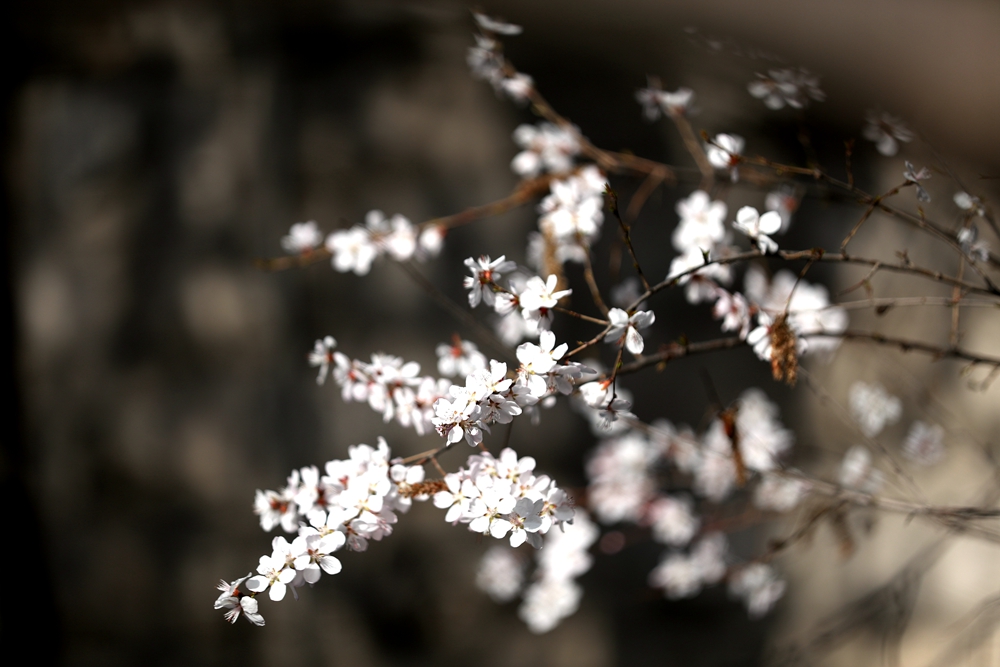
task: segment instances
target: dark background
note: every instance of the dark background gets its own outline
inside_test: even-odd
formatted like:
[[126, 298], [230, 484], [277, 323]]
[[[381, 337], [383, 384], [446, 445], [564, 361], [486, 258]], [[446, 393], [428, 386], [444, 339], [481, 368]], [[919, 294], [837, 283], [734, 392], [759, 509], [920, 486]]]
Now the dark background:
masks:
[[[513, 187], [511, 130], [532, 118], [468, 76], [464, 61], [472, 27], [465, 5], [449, 2], [359, 2], [36, 2], [7, 5], [3, 22], [8, 54], [3, 100], [5, 253], [4, 325], [8, 334], [6, 428], [0, 465], [10, 525], [0, 626], [6, 651], [27, 645], [35, 661], [71, 664], [495, 664], [499, 665], [754, 664], [761, 657], [772, 620], [753, 622], [719, 589], [687, 602], [668, 603], [644, 585], [660, 549], [640, 543], [598, 563], [582, 580], [586, 593], [581, 610], [549, 635], [532, 637], [516, 617], [516, 605], [496, 606], [471, 586], [484, 543], [444, 524], [436, 509], [420, 505], [399, 524], [396, 534], [362, 554], [344, 554], [344, 573], [279, 604], [262, 602], [267, 628], [230, 627], [212, 607], [215, 581], [246, 573], [269, 547], [250, 509], [255, 488], [278, 488], [291, 468], [345, 456], [347, 445], [383, 436], [404, 456], [431, 446], [361, 406], [342, 402], [335, 387], [317, 388], [304, 359], [314, 339], [332, 333], [347, 354], [361, 358], [380, 350], [413, 359], [434, 373], [433, 346], [463, 329], [392, 265], [381, 261], [367, 278], [332, 273], [326, 265], [276, 275], [257, 271], [252, 259], [279, 254], [278, 240], [292, 222], [315, 218], [326, 231], [358, 221], [373, 207], [421, 221], [504, 196]], [[823, 163], [840, 174], [843, 140], [859, 136], [866, 109], [877, 105], [905, 118], [926, 142], [906, 147], [908, 158], [930, 164], [936, 148], [978, 194], [995, 193], [1000, 143], [1000, 6], [991, 2], [493, 2], [484, 8], [526, 26], [525, 35], [508, 41], [508, 55], [595, 144], [690, 166], [670, 126], [644, 124], [632, 95], [650, 73], [697, 90], [695, 129], [746, 135], [752, 152], [801, 164], [797, 125], [808, 127]], [[808, 416], [744, 349], [634, 379], [638, 413], [701, 425], [709, 405], [698, 371], [708, 367], [726, 402], [754, 383], [782, 402], [785, 423], [807, 430]], [[484, 252], [523, 260], [524, 235], [536, 222], [528, 207], [450, 234], [444, 255], [421, 270], [459, 301], [462, 258]], [[562, 405], [511, 442], [571, 489], [583, 485], [582, 459], [594, 442], [585, 426]], [[745, 83], [777, 61], [745, 57], [749, 46], [820, 72], [829, 99], [800, 117], [791, 111], [770, 113], [746, 93]], [[636, 228], [652, 276], [666, 275], [674, 202], [695, 186], [691, 182], [655, 195]], [[787, 245], [835, 244], [857, 214], [837, 201], [809, 197]], [[673, 293], [658, 303], [655, 342], [715, 335], [715, 325]], [[883, 159], [859, 139], [857, 176], [872, 190], [897, 184], [903, 158]], [[948, 179], [938, 173], [930, 186], [944, 220], [955, 218]], [[761, 193], [736, 185], [726, 195], [732, 212], [741, 204], [761, 205]], [[689, 26], [728, 40], [718, 53], [683, 32]], [[749, 532], [734, 543], [750, 556], [762, 537]], [[814, 278], [842, 286], [857, 279], [816, 271]], [[626, 197], [637, 184], [620, 178], [612, 182]], [[561, 324], [566, 338], [593, 335]]]

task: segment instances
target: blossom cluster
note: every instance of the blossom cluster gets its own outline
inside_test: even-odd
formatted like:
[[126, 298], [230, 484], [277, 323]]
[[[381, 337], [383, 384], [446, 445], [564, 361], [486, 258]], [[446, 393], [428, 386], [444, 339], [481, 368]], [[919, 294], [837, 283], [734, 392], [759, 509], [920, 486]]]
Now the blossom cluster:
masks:
[[[536, 475], [534, 458], [520, 457], [508, 447], [495, 458], [487, 452], [470, 456], [465, 467], [439, 480], [426, 481], [422, 465], [407, 466], [392, 458], [387, 442], [380, 437], [376, 447], [362, 444], [349, 448], [349, 459], [328, 461], [321, 472], [315, 465], [293, 471], [282, 490], [257, 491], [254, 507], [262, 528], [269, 532], [280, 526], [285, 532], [298, 534], [291, 542], [279, 535], [272, 540], [272, 554], [260, 556], [257, 572], [230, 583], [222, 582], [215, 608], [227, 610], [226, 619], [234, 623], [241, 613], [254, 624], [264, 625], [254, 597], [266, 591], [271, 601], [282, 601], [288, 590], [319, 581], [322, 573], [334, 575], [343, 569], [340, 560], [331, 554], [343, 548], [353, 551], [366, 551], [371, 540], [378, 541], [391, 534], [400, 514], [409, 511], [413, 501], [433, 500], [434, 506], [448, 510], [444, 519], [453, 524], [466, 523], [471, 531], [501, 539], [507, 538], [513, 548], [526, 542], [540, 549], [543, 537], [553, 528], [563, 529], [575, 520], [571, 498], [546, 475]], [[568, 561], [551, 563], [550, 568], [563, 570], [558, 576], [571, 578], [579, 572], [579, 566]]]
[[[759, 389], [746, 389], [730, 407], [719, 410], [702, 432], [661, 419], [645, 424], [632, 412], [633, 396], [618, 378], [625, 349], [638, 359], [632, 369], [646, 365], [644, 332], [658, 322], [647, 302], [663, 287], [682, 286], [688, 303], [709, 305], [722, 330], [733, 333], [762, 360], [770, 363], [775, 377], [793, 382], [799, 356], [831, 356], [848, 326], [848, 311], [832, 302], [827, 289], [785, 269], [769, 274], [768, 263], [802, 255], [781, 250], [777, 237], [788, 229], [806, 189], [787, 183], [776, 185], [759, 208], [744, 205], [735, 212], [702, 187], [675, 202], [678, 222], [671, 235], [674, 256], [664, 282], [655, 287], [628, 278], [612, 291], [608, 309], [594, 284], [589, 285], [604, 319], [569, 313], [604, 329], [573, 352], [552, 332], [555, 314], [566, 311], [572, 294], [564, 263], [582, 262], [592, 284], [592, 252], [603, 230], [608, 163], [584, 163], [580, 156], [595, 154], [578, 128], [553, 113], [538, 125], [520, 125], [512, 137], [519, 149], [510, 166], [518, 176], [548, 184], [549, 190], [537, 205], [538, 231], [529, 234], [525, 268], [503, 255], [468, 257], [463, 284], [470, 308], [485, 307], [498, 317], [498, 337], [512, 349], [517, 366], [484, 355], [474, 343], [457, 338], [437, 346], [437, 377], [421, 374], [420, 364], [380, 352], [363, 362], [340, 352], [332, 335], [316, 341], [308, 359], [322, 385], [331, 374], [345, 401], [366, 403], [388, 420], [442, 440], [417, 466], [391, 457], [387, 443], [350, 447], [348, 459], [294, 470], [281, 490], [258, 491], [253, 506], [263, 528], [296, 535], [273, 537], [270, 554], [261, 556], [256, 573], [222, 584], [216, 605], [232, 623], [241, 615], [263, 626], [257, 596], [265, 592], [274, 601], [343, 568], [336, 551], [359, 551], [391, 534], [400, 514], [424, 499], [445, 512], [445, 521], [508, 543], [488, 549], [477, 571], [477, 585], [500, 603], [522, 597], [518, 613], [533, 632], [547, 632], [578, 608], [583, 591], [575, 580], [592, 566], [591, 550], [604, 526], [631, 524], [666, 549], [647, 581], [670, 599], [694, 596], [703, 588], [725, 581], [753, 618], [769, 611], [786, 590], [768, 555], [747, 560], [732, 554], [725, 536], [705, 513], [734, 498], [745, 498], [765, 517], [793, 511], [808, 497], [832, 486], [845, 496], [877, 493], [885, 480], [870, 444], [902, 416], [902, 402], [879, 385], [856, 382], [849, 391], [848, 410], [866, 444], [847, 449], [833, 485], [786, 466], [795, 436], [780, 423], [777, 406]], [[586, 462], [588, 515], [528, 457], [506, 448], [494, 457], [484, 446], [493, 426], [527, 415], [533, 421], [564, 396], [585, 416], [599, 442]], [[285, 251], [304, 258], [324, 247], [337, 271], [365, 275], [381, 255], [399, 262], [438, 256], [446, 227], [370, 210], [362, 224], [324, 236], [315, 222], [296, 223], [280, 241]], [[473, 74], [516, 101], [538, 100], [531, 77], [517, 71], [503, 54], [500, 36], [520, 34], [521, 28], [475, 12], [478, 31], [467, 58]], [[802, 108], [825, 97], [815, 77], [803, 69], [774, 69], [749, 84], [749, 92], [771, 109]], [[762, 163], [744, 155], [746, 141], [736, 134], [720, 133], [700, 147], [692, 137], [685, 138], [707, 181], [725, 174], [737, 182], [741, 165]], [[694, 98], [693, 90], [664, 91], [655, 77], [635, 95], [647, 120], [669, 116], [684, 131]], [[897, 448], [904, 459], [926, 467], [945, 457], [944, 428], [915, 420]], [[991, 257], [972, 220], [988, 215], [981, 199], [961, 191], [954, 200], [964, 213], [955, 240], [972, 262]], [[897, 117], [873, 110], [863, 133], [883, 155], [893, 155], [914, 136]], [[617, 347], [616, 363], [607, 374], [598, 360], [581, 363], [569, 358], [602, 340]], [[435, 457], [463, 441], [477, 449], [456, 472], [445, 473]], [[930, 176], [907, 161], [904, 177], [922, 203], [931, 199], [921, 183]], [[534, 546], [535, 571], [528, 577], [524, 543]], [[433, 462], [443, 477], [426, 480], [425, 462]], [[751, 262], [738, 286], [737, 261]]]
[[[634, 428], [602, 440], [587, 464], [588, 481], [588, 505], [602, 523], [611, 525], [624, 522], [649, 527], [653, 540], [671, 547], [658, 567], [650, 575], [650, 584], [663, 589], [670, 599], [695, 595], [702, 586], [718, 582], [726, 573], [724, 535], [706, 533], [688, 553], [681, 551], [698, 536], [701, 525], [693, 497], [683, 494], [661, 492], [658, 479], [669, 466], [690, 479], [693, 492], [711, 503], [721, 503], [739, 486], [745, 484], [748, 473], [759, 473], [753, 502], [763, 510], [785, 512], [794, 509], [810, 490], [806, 481], [778, 476], [779, 460], [788, 453], [794, 436], [777, 421], [777, 409], [760, 390], [748, 390], [737, 400], [735, 411], [721, 414], [699, 439], [689, 427], [676, 428], [663, 419], [641, 429], [633, 420]], [[745, 598], [752, 610], [762, 608], [760, 593]]]

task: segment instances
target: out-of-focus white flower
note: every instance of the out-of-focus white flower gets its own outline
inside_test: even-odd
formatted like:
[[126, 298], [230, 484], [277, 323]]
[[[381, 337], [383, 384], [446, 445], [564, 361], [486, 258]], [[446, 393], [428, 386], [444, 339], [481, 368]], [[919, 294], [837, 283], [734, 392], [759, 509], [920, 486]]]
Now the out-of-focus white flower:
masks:
[[649, 77], [649, 87], [637, 90], [636, 99], [642, 106], [644, 116], [651, 121], [657, 120], [662, 113], [672, 117], [684, 115], [690, 107], [694, 97], [694, 93], [691, 89], [683, 87], [673, 92], [664, 91], [658, 79], [654, 77]]
[[773, 211], [760, 215], [756, 209], [750, 206], [744, 206], [737, 213], [737, 219], [733, 223], [733, 227], [748, 236], [763, 254], [772, 254], [778, 250], [778, 244], [768, 236], [778, 232], [781, 227], [781, 217], [777, 212]]
[[810, 98], [822, 102], [825, 98], [825, 94], [819, 87], [819, 78], [801, 67], [799, 70], [791, 69], [770, 70], [767, 75], [757, 73], [757, 79], [748, 85], [748, 90], [753, 97], [763, 100], [768, 109], [777, 110], [783, 108], [786, 104], [793, 108], [799, 109], [807, 106]]
[[335, 270], [342, 273], [352, 271], [358, 275], [366, 275], [370, 270], [372, 263], [379, 254], [368, 231], [358, 225], [348, 230], [339, 230], [328, 235], [325, 242], [325, 246], [332, 256], [331, 261]]
[[690, 597], [698, 593], [703, 585], [718, 582], [725, 573], [726, 540], [721, 533], [713, 533], [706, 536], [694, 547], [689, 555], [677, 553], [668, 553], [661, 562], [649, 575], [649, 582], [651, 586], [664, 589], [665, 595], [671, 599]]
[[658, 542], [676, 547], [684, 546], [694, 537], [700, 524], [700, 519], [693, 513], [691, 500], [683, 496], [664, 496], [652, 502], [647, 509], [646, 521], [651, 525], [653, 539]]
[[882, 155], [890, 157], [897, 154], [899, 147], [899, 142], [910, 142], [913, 138], [913, 134], [903, 123], [899, 118], [884, 112], [872, 109], [866, 115], [867, 124], [863, 130], [863, 136], [867, 139], [876, 143], [876, 148]]
[[723, 320], [721, 327], [722, 331], [738, 331], [740, 339], [746, 339], [749, 333], [751, 324], [751, 317], [749, 305], [743, 295], [737, 292], [729, 292], [719, 287], [717, 300], [713, 308], [713, 317]]
[[511, 163], [512, 171], [523, 177], [533, 177], [544, 171], [555, 173], [569, 172], [573, 166], [573, 160], [580, 150], [578, 138], [579, 132], [575, 127], [566, 128], [546, 122], [535, 125], [524, 124], [517, 127], [513, 135], [514, 140], [523, 150], [515, 156]]
[[323, 235], [315, 221], [307, 221], [309, 222], [296, 223], [291, 226], [289, 234], [281, 238], [281, 245], [284, 250], [291, 254], [300, 254], [312, 251], [323, 243]]
[[720, 284], [727, 285], [731, 282], [732, 276], [731, 267], [727, 264], [714, 263], [711, 256], [706, 257], [702, 250], [696, 247], [692, 248], [672, 260], [667, 280], [678, 279], [678, 284], [685, 285], [685, 296], [689, 303], [696, 304], [716, 298]]
[[902, 404], [900, 399], [890, 394], [878, 383], [868, 384], [858, 380], [852, 386], [849, 393], [849, 406], [852, 416], [865, 436], [870, 438], [879, 435], [886, 425], [898, 422], [902, 414]]
[[930, 202], [931, 198], [929, 194], [919, 182], [931, 178], [931, 172], [925, 167], [921, 168], [918, 173], [911, 162], [905, 160], [905, 167], [904, 176], [907, 182], [913, 183], [916, 189], [918, 200], [922, 202]]
[[624, 336], [625, 346], [632, 354], [637, 355], [641, 354], [644, 348], [644, 342], [642, 336], [638, 333], [638, 329], [645, 329], [655, 321], [655, 314], [651, 311], [637, 311], [630, 316], [627, 312], [619, 308], [611, 308], [608, 314], [611, 327], [603, 339], [608, 343], [620, 343]]
[[760, 509], [779, 512], [787, 512], [795, 508], [806, 495], [811, 487], [810, 483], [803, 479], [789, 478], [774, 474], [766, 474], [755, 490], [753, 498], [754, 505]]
[[783, 595], [786, 588], [785, 582], [777, 578], [773, 569], [768, 565], [760, 563], [755, 563], [746, 566], [741, 569], [730, 579], [729, 588], [731, 594], [735, 597], [742, 598], [747, 606], [750, 618], [758, 618], [766, 614]]
[[965, 253], [972, 259], [982, 261], [987, 261], [990, 255], [989, 244], [985, 239], [979, 238], [978, 226], [972, 224], [967, 227], [964, 227], [957, 233], [956, 238]]
[[855, 445], [848, 450], [842, 462], [838, 475], [839, 483], [844, 487], [868, 493], [876, 493], [882, 485], [883, 477], [880, 471], [873, 468], [871, 455], [867, 448], [860, 445]]
[[985, 209], [980, 198], [963, 191], [955, 192], [953, 199], [956, 205], [963, 210], [972, 213], [982, 216], [985, 215]]
[[313, 351], [309, 354], [308, 359], [310, 366], [319, 368], [317, 379], [317, 384], [323, 385], [329, 370], [330, 365], [333, 361], [333, 351], [336, 347], [336, 340], [331, 336], [327, 336], [322, 339], [315, 342]]
[[725, 236], [724, 220], [727, 212], [727, 207], [724, 201], [713, 201], [705, 191], [696, 190], [686, 198], [678, 201], [675, 209], [681, 219], [672, 236], [672, 243], [679, 252], [684, 253], [693, 248], [710, 250], [718, 243], [722, 242]]
[[760, 389], [752, 388], [747, 390], [740, 396], [736, 418], [736, 428], [739, 435], [739, 446], [746, 467], [752, 470], [763, 471], [773, 470], [777, 465], [777, 460], [791, 447], [794, 437], [792, 432], [784, 428], [777, 419], [779, 409]]
[[484, 555], [477, 570], [475, 582], [478, 588], [486, 593], [495, 601], [499, 603], [509, 602], [519, 594], [524, 584], [524, 564], [516, 551], [506, 547], [497, 545], [490, 548]]
[[459, 339], [457, 335], [452, 344], [439, 344], [435, 350], [438, 357], [438, 372], [445, 377], [466, 377], [478, 370], [486, 369], [487, 359], [478, 349], [474, 342]]
[[902, 451], [903, 455], [910, 460], [921, 465], [928, 466], [936, 465], [943, 459], [945, 452], [943, 441], [944, 431], [940, 425], [933, 425], [917, 420], [912, 425], [904, 441]]
[[655, 486], [651, 468], [659, 453], [641, 433], [631, 432], [621, 436], [605, 438], [592, 456], [586, 467], [589, 480], [588, 493], [589, 506], [602, 523], [613, 524], [622, 521], [638, 522], [642, 518], [643, 509], [653, 497]]

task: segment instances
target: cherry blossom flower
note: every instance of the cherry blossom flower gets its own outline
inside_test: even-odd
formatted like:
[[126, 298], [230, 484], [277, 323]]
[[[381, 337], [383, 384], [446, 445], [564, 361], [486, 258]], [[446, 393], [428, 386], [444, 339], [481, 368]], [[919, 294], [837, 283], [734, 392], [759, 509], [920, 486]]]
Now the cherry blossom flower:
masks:
[[686, 198], [678, 201], [676, 205], [676, 211], [680, 217], [680, 222], [673, 232], [672, 243], [679, 252], [685, 253], [693, 248], [709, 250], [724, 240], [725, 234], [724, 220], [727, 212], [727, 205], [721, 201], [712, 201], [706, 191], [696, 190]]
[[604, 439], [592, 456], [586, 467], [589, 480], [588, 493], [589, 507], [602, 523], [613, 524], [622, 521], [638, 522], [642, 518], [645, 506], [654, 497], [655, 481], [651, 475], [652, 466], [657, 458], [657, 451], [645, 437], [635, 431], [624, 435]]
[[766, 614], [784, 594], [786, 587], [785, 581], [778, 579], [772, 567], [762, 563], [753, 563], [742, 568], [732, 577], [729, 583], [730, 593], [735, 597], [742, 598], [747, 606], [750, 618], [759, 618]]
[[229, 583], [222, 579], [217, 588], [222, 592], [214, 605], [215, 610], [224, 609], [228, 610], [224, 616], [227, 621], [234, 624], [241, 613], [254, 625], [262, 626], [266, 623], [263, 618], [258, 612], [258, 604], [254, 597], [242, 594], [239, 590], [239, 586], [253, 574], [249, 572], [246, 576]]
[[691, 89], [682, 87], [673, 92], [664, 91], [658, 79], [654, 77], [649, 77], [649, 87], [636, 90], [636, 100], [642, 105], [644, 117], [651, 122], [658, 119], [662, 113], [672, 117], [684, 115], [690, 107], [694, 98], [694, 93]]
[[750, 307], [745, 297], [737, 292], [729, 292], [723, 289], [719, 288], [717, 293], [718, 297], [713, 308], [713, 317], [723, 320], [721, 327], [722, 331], [738, 331], [740, 338], [745, 340], [749, 334], [751, 323]]
[[902, 453], [907, 459], [924, 466], [934, 466], [944, 458], [945, 451], [943, 442], [944, 430], [940, 425], [933, 425], [917, 420], [912, 425], [903, 443]]
[[765, 474], [754, 492], [753, 501], [755, 506], [760, 509], [779, 512], [787, 512], [798, 506], [802, 500], [808, 493], [811, 487], [810, 483], [805, 480], [781, 476], [776, 474]]
[[575, 128], [566, 128], [547, 122], [535, 126], [524, 124], [515, 129], [513, 139], [523, 150], [514, 157], [511, 163], [512, 170], [520, 176], [528, 178], [536, 176], [544, 171], [555, 173], [569, 172], [573, 168], [574, 157], [580, 152], [579, 131]]
[[754, 207], [744, 206], [737, 213], [737, 220], [733, 222], [733, 227], [748, 236], [763, 254], [772, 254], [778, 251], [778, 244], [768, 236], [778, 232], [781, 227], [781, 217], [777, 212], [771, 211], [760, 215]]
[[980, 198], [963, 191], [955, 192], [953, 199], [956, 205], [963, 210], [981, 216], [985, 216], [985, 208]]
[[504, 603], [513, 600], [521, 591], [524, 584], [524, 563], [514, 550], [501, 546], [492, 546], [484, 555], [477, 570], [475, 582], [478, 588], [488, 594], [495, 602]]
[[985, 239], [980, 239], [977, 225], [972, 224], [967, 227], [960, 229], [956, 236], [956, 240], [958, 241], [966, 255], [972, 259], [984, 262], [988, 260], [990, 255], [989, 244]]
[[320, 369], [316, 380], [318, 385], [323, 385], [328, 374], [330, 365], [333, 361], [333, 351], [336, 347], [336, 340], [331, 336], [327, 336], [322, 339], [316, 340], [313, 351], [308, 356], [309, 365]]
[[323, 243], [323, 236], [315, 220], [307, 222], [296, 223], [291, 226], [289, 234], [281, 238], [281, 245], [284, 250], [291, 254], [303, 254], [313, 250]]
[[849, 406], [852, 416], [865, 436], [871, 438], [876, 436], [888, 425], [898, 422], [902, 413], [902, 403], [898, 398], [887, 393], [885, 389], [878, 383], [868, 384], [857, 380], [851, 387], [849, 393]]
[[519, 301], [523, 311], [529, 313], [541, 313], [540, 317], [544, 317], [548, 310], [555, 307], [560, 299], [571, 294], [573, 290], [557, 290], [558, 278], [553, 273], [544, 282], [539, 276], [534, 276], [527, 281], [525, 289], [519, 296]]
[[476, 371], [485, 368], [487, 364], [487, 359], [478, 349], [474, 342], [459, 339], [457, 336], [452, 344], [442, 344], [437, 346], [436, 353], [439, 358], [438, 363], [438, 372], [444, 377], [467, 376]]
[[352, 271], [358, 275], [367, 275], [373, 262], [379, 254], [368, 233], [363, 227], [356, 226], [348, 230], [342, 230], [334, 232], [327, 236], [325, 244], [332, 257], [331, 261], [334, 269], [341, 273]]
[[638, 311], [630, 315], [625, 311], [619, 308], [611, 308], [608, 314], [610, 328], [604, 338], [604, 342], [620, 344], [623, 339], [626, 348], [634, 355], [640, 355], [644, 348], [644, 340], [637, 330], [646, 328], [655, 322], [655, 314], [651, 311]]
[[825, 93], [818, 87], [819, 79], [801, 67], [799, 70], [791, 69], [770, 70], [766, 76], [757, 72], [758, 79], [748, 84], [748, 90], [753, 97], [763, 100], [768, 109], [777, 110], [787, 105], [798, 110], [807, 106], [810, 98], [822, 102], [825, 98]]
[[705, 146], [706, 155], [711, 165], [717, 169], [729, 169], [732, 181], [738, 181], [738, 170], [739, 158], [745, 145], [745, 140], [738, 135], [724, 134], [717, 134], [713, 141]]
[[931, 197], [921, 184], [920, 181], [931, 178], [931, 173], [925, 166], [918, 173], [911, 162], [905, 160], [905, 166], [904, 177], [908, 183], [913, 183], [916, 189], [918, 201], [925, 202], [931, 202]]
[[654, 541], [676, 547], [684, 546], [694, 537], [700, 524], [700, 519], [693, 514], [691, 500], [683, 496], [663, 496], [652, 502], [647, 510], [646, 520], [651, 526]]
[[503, 255], [492, 261], [487, 254], [476, 259], [470, 257], [465, 260], [465, 265], [469, 268], [472, 275], [465, 278], [463, 283], [465, 288], [470, 290], [468, 298], [471, 307], [476, 307], [481, 301], [488, 306], [493, 306], [495, 299], [493, 285], [497, 283], [504, 273], [508, 273], [516, 268], [516, 263], [507, 260]]
[[883, 155], [889, 157], [896, 155], [899, 148], [899, 141], [908, 142], [912, 140], [914, 135], [903, 123], [900, 119], [887, 113], [874, 109], [868, 111], [866, 116], [867, 124], [863, 130], [863, 136], [867, 139], [876, 143], [876, 149]]
[[718, 296], [719, 284], [730, 284], [732, 277], [731, 269], [728, 264], [711, 263], [711, 255], [707, 256], [701, 249], [694, 247], [672, 260], [667, 280], [678, 279], [678, 284], [685, 285], [685, 295], [688, 302], [694, 304], [712, 300]]
[[883, 477], [880, 471], [872, 467], [872, 457], [868, 449], [860, 445], [855, 445], [847, 451], [841, 464], [838, 475], [839, 483], [844, 487], [861, 491], [867, 493], [876, 493], [882, 485]]

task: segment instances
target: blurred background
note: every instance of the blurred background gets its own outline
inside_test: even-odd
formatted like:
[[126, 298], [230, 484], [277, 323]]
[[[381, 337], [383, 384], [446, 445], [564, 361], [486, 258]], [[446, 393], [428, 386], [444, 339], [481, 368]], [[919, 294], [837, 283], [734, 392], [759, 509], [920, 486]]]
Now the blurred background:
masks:
[[[788, 598], [765, 620], [753, 621], [717, 587], [692, 600], [670, 603], [645, 585], [661, 549], [647, 542], [602, 559], [581, 580], [586, 591], [581, 610], [548, 635], [532, 636], [516, 617], [516, 604], [498, 606], [473, 587], [476, 564], [488, 545], [443, 523], [439, 510], [419, 505], [398, 524], [396, 534], [361, 554], [344, 554], [344, 572], [291, 600], [261, 605], [268, 627], [229, 626], [213, 608], [216, 581], [245, 574], [270, 547], [251, 510], [255, 489], [280, 487], [290, 469], [345, 456], [349, 445], [385, 436], [397, 455], [417, 453], [432, 445], [317, 383], [305, 357], [315, 339], [331, 333], [353, 358], [385, 350], [435, 371], [434, 346], [465, 330], [397, 268], [381, 261], [366, 278], [333, 273], [326, 264], [275, 274], [257, 270], [253, 259], [280, 255], [279, 239], [293, 222], [315, 219], [326, 232], [358, 222], [373, 207], [420, 221], [503, 197], [514, 187], [512, 130], [534, 118], [470, 77], [464, 62], [472, 27], [468, 5], [447, 1], [119, 2], [43, 0], [5, 8], [4, 183], [8, 413], [0, 470], [13, 530], [5, 548], [8, 582], [0, 623], [6, 648], [29, 642], [36, 661], [75, 665], [189, 664], [460, 665], [751, 665], [776, 660], [777, 646], [801, 643], [837, 609], [891, 580], [911, 555], [940, 538], [940, 531], [886, 518], [848, 563], [840, 557], [835, 537], [823, 534], [779, 564], [790, 576]], [[855, 174], [865, 188], [878, 193], [901, 182], [902, 157], [941, 168], [940, 155], [973, 193], [996, 201], [1000, 149], [1000, 5], [988, 0], [800, 2], [515, 0], [478, 6], [526, 27], [505, 51], [557, 108], [598, 145], [692, 167], [672, 127], [644, 122], [633, 95], [650, 74], [697, 91], [695, 129], [747, 136], [748, 152], [802, 164], [799, 127], [807, 128], [822, 165], [843, 174], [843, 141], [858, 137]], [[811, 394], [777, 385], [747, 349], [672, 364], [662, 373], [630, 379], [638, 414], [703, 426], [710, 405], [699, 372], [706, 367], [726, 402], [755, 384], [781, 403], [783, 421], [798, 434], [797, 464], [832, 473], [851, 435]], [[897, 590], [902, 613], [883, 617], [811, 659], [820, 664], [880, 664], [901, 617], [912, 623], [901, 648], [905, 664], [925, 664], [984, 595], [1000, 592], [996, 547], [957, 538], [918, 586]], [[998, 435], [997, 390], [969, 392], [959, 365], [862, 347], [846, 347], [832, 364], [815, 366], [817, 381], [842, 402], [855, 379], [878, 380], [902, 397], [914, 416], [932, 412], [951, 439], [986, 446]], [[524, 237], [537, 221], [531, 206], [452, 232], [441, 257], [421, 269], [459, 303], [464, 257], [486, 253], [524, 260]], [[595, 441], [583, 421], [560, 405], [511, 444], [569, 488], [583, 489], [583, 459]], [[779, 62], [820, 73], [827, 100], [799, 114], [768, 111], [747, 93], [746, 83]], [[861, 212], [843, 202], [810, 195], [787, 236], [787, 247], [835, 246]], [[654, 195], [635, 228], [653, 277], [667, 274], [674, 203], [697, 185], [683, 181]], [[925, 265], [953, 271], [955, 262], [902, 226], [884, 222], [857, 238], [867, 254], [891, 258], [898, 249]], [[985, 478], [981, 454], [955, 454], [926, 484], [929, 496], [966, 503]], [[895, 159], [882, 158], [860, 136], [866, 110], [875, 106], [900, 116], [921, 136]], [[704, 311], [669, 293], [656, 304], [658, 345], [684, 334], [696, 340], [718, 333]], [[852, 325], [946, 341], [948, 321], [891, 313], [882, 319], [855, 314]], [[996, 323], [975, 313], [962, 322], [969, 348], [997, 353]], [[929, 214], [955, 226], [954, 183], [936, 171]], [[732, 212], [745, 203], [761, 207], [764, 193], [735, 185], [723, 193]], [[767, 529], [736, 535], [733, 549], [748, 559], [765, 545]], [[837, 291], [863, 276], [818, 269], [809, 275]], [[950, 294], [898, 279], [880, 293]], [[973, 653], [982, 664], [1000, 664], [1000, 646], [980, 642]], [[612, 182], [626, 196], [639, 184], [618, 178]], [[583, 338], [593, 332], [566, 326], [560, 336]]]

